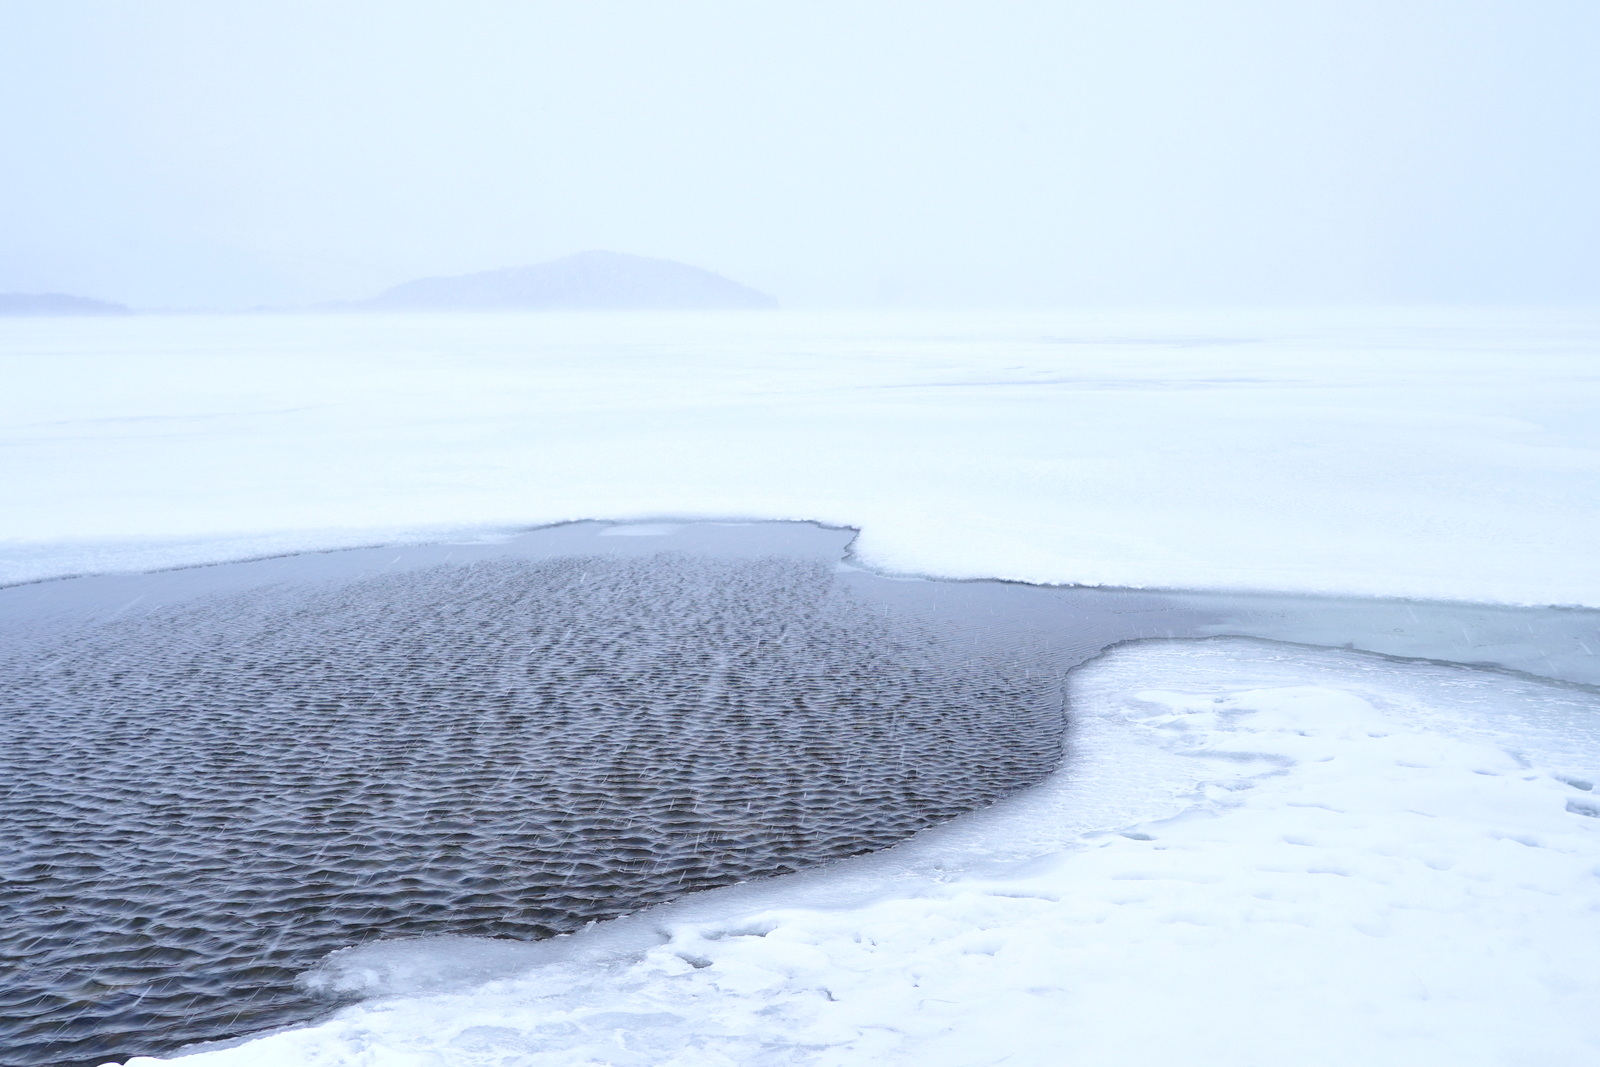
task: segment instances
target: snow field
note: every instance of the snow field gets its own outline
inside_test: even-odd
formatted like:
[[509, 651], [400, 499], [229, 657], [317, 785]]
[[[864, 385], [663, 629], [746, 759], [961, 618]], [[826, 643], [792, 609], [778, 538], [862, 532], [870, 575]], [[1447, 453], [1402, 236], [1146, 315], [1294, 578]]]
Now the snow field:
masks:
[[1599, 606], [1600, 380], [1593, 372], [1600, 322], [1593, 312], [1410, 309], [1348, 313], [1280, 311], [968, 314], [169, 316], [0, 323], [0, 483], [7, 487], [0, 533], [0, 582], [115, 569], [137, 570], [352, 545], [458, 538], [575, 519], [800, 518], [859, 528], [861, 561], [881, 570], [944, 576], [1180, 588], [1231, 588]]
[[465, 941], [390, 943], [335, 956], [313, 979], [374, 997], [318, 1025], [184, 1058], [185, 1067], [480, 1067], [579, 1065], [917, 1064], [921, 1067], [1219, 1065], [1485, 1065], [1592, 1062], [1600, 1051], [1597, 878], [1600, 874], [1600, 755], [1594, 694], [1484, 672], [1238, 639], [1135, 643], [1112, 651], [1073, 674], [1074, 754], [1050, 782], [886, 852], [801, 875], [717, 891], [537, 946]]

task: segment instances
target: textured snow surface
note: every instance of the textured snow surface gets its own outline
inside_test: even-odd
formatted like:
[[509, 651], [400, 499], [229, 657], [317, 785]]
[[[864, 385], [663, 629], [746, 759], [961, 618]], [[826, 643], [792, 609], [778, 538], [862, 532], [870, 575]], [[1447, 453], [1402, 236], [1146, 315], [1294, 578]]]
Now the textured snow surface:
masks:
[[884, 853], [798, 876], [722, 890], [535, 946], [465, 939], [390, 943], [335, 956], [312, 980], [375, 997], [321, 1024], [182, 1059], [186, 1067], [657, 1064], [1147, 1065], [1448, 1065], [1594, 1062], [1600, 1051], [1597, 873], [1600, 868], [1600, 700], [1593, 693], [1454, 668], [1236, 639], [1125, 645], [1076, 673], [1071, 691], [1080, 717], [1068, 768], [1044, 785]]
[[1145, 586], [1249, 588], [1600, 606], [1600, 570], [1592, 547], [1600, 524], [1600, 318], [1592, 313], [1399, 311], [1342, 315], [1281, 312], [1000, 316], [634, 315], [262, 316], [0, 321], [0, 483], [6, 487], [0, 581], [109, 569], [143, 569], [293, 550], [477, 534], [577, 518], [723, 517], [812, 519], [862, 528], [861, 558], [887, 571]]

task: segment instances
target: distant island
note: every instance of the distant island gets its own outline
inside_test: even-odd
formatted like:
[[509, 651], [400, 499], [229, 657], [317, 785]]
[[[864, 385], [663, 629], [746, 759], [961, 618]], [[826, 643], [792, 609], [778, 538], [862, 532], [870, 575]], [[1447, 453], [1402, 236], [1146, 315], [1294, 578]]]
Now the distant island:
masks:
[[396, 286], [371, 299], [332, 305], [336, 309], [384, 311], [551, 310], [636, 310], [659, 309], [704, 310], [774, 308], [778, 303], [773, 297], [712, 272], [676, 261], [601, 251], [585, 251], [540, 264], [445, 277], [422, 278]]
[[78, 316], [87, 315], [100, 316], [133, 314], [132, 310], [124, 305], [89, 298], [57, 293], [0, 293], [0, 316]]

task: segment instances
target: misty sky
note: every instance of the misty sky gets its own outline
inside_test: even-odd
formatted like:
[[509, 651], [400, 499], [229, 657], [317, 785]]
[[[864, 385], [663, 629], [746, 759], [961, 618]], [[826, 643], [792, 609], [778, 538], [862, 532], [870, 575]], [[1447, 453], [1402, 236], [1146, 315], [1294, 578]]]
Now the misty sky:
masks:
[[522, 264], [593, 247], [687, 260], [775, 293], [788, 304], [1061, 305], [1108, 303], [1594, 302], [1600, 295], [1600, 9], [1596, 0], [1115, 0], [1042, 2], [614, 0], [382, 0], [0, 0], [0, 291], [66, 291], [150, 306], [236, 306], [364, 296], [407, 278]]

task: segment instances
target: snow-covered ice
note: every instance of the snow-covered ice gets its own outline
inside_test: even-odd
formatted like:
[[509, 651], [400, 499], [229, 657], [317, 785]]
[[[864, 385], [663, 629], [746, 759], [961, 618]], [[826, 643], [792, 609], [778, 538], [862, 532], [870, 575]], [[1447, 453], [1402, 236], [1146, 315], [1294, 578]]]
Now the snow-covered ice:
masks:
[[302, 549], [469, 535], [579, 518], [741, 517], [810, 519], [861, 528], [861, 558], [887, 571], [1145, 586], [1247, 588], [1600, 606], [1600, 570], [1591, 547], [1600, 528], [1600, 314], [1437, 310], [1354, 313], [1129, 313], [1008, 315], [535, 315], [150, 317], [0, 322], [0, 483], [6, 487], [0, 581], [115, 568], [139, 569]]
[[389, 943], [335, 957], [314, 980], [375, 996], [322, 1024], [183, 1059], [185, 1067], [658, 1064], [1146, 1065], [1453, 1065], [1592, 1062], [1600, 1050], [1597, 877], [1600, 872], [1600, 698], [1591, 692], [1443, 666], [1238, 639], [1141, 642], [1116, 649], [1073, 676], [1072, 697], [1079, 715], [1069, 769], [1041, 787], [883, 853], [800, 876], [720, 890], [539, 946], [464, 941]]

